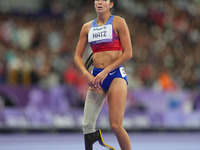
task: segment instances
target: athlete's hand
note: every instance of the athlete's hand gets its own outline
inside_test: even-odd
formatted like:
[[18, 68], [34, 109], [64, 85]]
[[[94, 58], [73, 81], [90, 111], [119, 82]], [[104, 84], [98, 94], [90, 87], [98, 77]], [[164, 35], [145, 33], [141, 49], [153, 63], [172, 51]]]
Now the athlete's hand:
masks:
[[108, 73], [105, 69], [98, 74], [97, 75], [94, 79], [92, 83], [93, 84], [95, 88], [100, 89], [100, 84], [103, 84], [104, 79], [107, 77]]
[[91, 73], [87, 72], [82, 76], [84, 76], [87, 82], [90, 87], [94, 88], [93, 82], [94, 78], [94, 77]]
[[100, 90], [100, 87], [99, 86], [95, 86], [93, 80], [94, 82], [95, 78], [91, 73], [87, 72], [84, 76], [86, 80], [88, 83], [88, 85], [98, 91]]

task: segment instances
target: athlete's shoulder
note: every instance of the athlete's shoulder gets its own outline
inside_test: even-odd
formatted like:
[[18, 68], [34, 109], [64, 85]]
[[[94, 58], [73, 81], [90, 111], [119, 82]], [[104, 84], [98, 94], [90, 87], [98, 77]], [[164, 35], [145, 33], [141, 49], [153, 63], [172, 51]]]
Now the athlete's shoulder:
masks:
[[94, 20], [87, 22], [84, 24], [83, 23], [82, 30], [88, 32], [93, 21]]
[[119, 32], [119, 30], [124, 29], [125, 29], [127, 25], [125, 19], [119, 16], [114, 16], [113, 25], [116, 32]]
[[125, 22], [125, 19], [122, 17], [115, 15], [113, 20], [116, 24], [117, 23]]

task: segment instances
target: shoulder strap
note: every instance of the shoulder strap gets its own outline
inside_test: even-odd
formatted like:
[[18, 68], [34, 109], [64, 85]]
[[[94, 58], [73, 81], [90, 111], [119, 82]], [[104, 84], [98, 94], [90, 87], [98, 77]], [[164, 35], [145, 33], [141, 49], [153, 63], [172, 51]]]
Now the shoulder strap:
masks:
[[97, 26], [96, 21], [96, 19], [94, 19], [92, 23], [90, 29], [92, 27], [96, 27]]
[[111, 16], [108, 21], [107, 21], [105, 25], [112, 24], [113, 23], [114, 15], [111, 15]]

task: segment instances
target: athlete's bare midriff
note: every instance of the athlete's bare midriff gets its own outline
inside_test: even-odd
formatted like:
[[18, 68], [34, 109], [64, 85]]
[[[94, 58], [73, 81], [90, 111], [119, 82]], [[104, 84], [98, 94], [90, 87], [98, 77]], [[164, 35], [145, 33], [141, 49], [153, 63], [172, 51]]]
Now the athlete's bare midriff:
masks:
[[93, 55], [93, 63], [96, 68], [105, 68], [110, 65], [115, 61], [122, 55], [122, 51], [118, 51], [112, 50], [114, 51], [107, 51], [95, 53]]

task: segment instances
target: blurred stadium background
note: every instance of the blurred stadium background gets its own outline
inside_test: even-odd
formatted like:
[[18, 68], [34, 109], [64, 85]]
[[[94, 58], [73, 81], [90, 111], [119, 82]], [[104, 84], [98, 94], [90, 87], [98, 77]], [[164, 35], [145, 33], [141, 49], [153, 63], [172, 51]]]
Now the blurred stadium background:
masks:
[[[7, 132], [30, 131], [81, 131], [81, 123], [83, 115], [83, 108], [85, 95], [88, 87], [86, 82], [74, 65], [73, 58], [81, 27], [86, 22], [95, 18], [96, 14], [93, 5], [93, 0], [0, 0], [0, 132]], [[129, 27], [133, 46], [133, 59], [125, 65], [125, 69], [128, 75], [129, 86], [124, 123], [125, 128], [130, 131], [200, 131], [200, 18], [200, 0], [118, 0], [112, 14], [116, 14], [125, 18]], [[96, 125], [105, 130], [110, 130], [108, 116], [108, 107], [106, 102]], [[84, 60], [92, 52], [88, 45]]]

